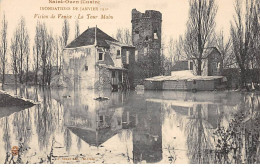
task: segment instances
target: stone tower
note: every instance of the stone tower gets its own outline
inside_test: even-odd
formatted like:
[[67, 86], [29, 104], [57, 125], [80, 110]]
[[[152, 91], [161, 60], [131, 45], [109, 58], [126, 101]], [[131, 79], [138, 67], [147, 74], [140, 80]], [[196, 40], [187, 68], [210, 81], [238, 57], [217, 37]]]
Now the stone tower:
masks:
[[161, 63], [162, 65], [161, 58], [161, 38], [162, 30], [161, 32], [162, 22], [162, 14], [158, 11], [150, 10], [146, 10], [144, 14], [140, 12], [133, 8], [132, 13], [132, 42], [136, 49], [135, 55], [137, 68], [136, 67], [135, 76], [137, 84], [142, 84], [143, 79], [151, 77], [161, 75]]

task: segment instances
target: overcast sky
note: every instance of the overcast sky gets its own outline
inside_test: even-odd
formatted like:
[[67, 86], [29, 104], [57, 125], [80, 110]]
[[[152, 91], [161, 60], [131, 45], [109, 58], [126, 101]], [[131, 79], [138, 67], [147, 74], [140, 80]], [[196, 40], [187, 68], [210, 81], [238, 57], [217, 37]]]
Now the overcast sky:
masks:
[[[88, 13], [95, 15], [99, 15], [102, 13], [113, 15], [114, 19], [110, 20], [89, 20], [85, 19], [79, 20], [81, 32], [85, 31], [89, 26], [91, 27], [96, 25], [110, 35], [115, 34], [118, 27], [119, 28], [131, 28], [131, 10], [134, 8], [142, 12], [146, 10], [157, 10], [161, 12], [163, 16], [163, 34], [168, 37], [172, 36], [176, 40], [179, 35], [184, 33], [185, 31], [188, 14], [189, 5], [188, 0], [101, 0], [101, 7], [109, 8], [108, 12], [91, 12], [59, 11], [40, 11], [39, 6], [79, 6], [83, 7], [89, 5], [81, 5], [49, 4], [49, 0], [0, 0], [1, 14], [5, 11], [8, 22], [8, 36], [10, 37], [18, 23], [19, 18], [23, 16], [25, 17], [27, 26], [29, 30], [31, 39], [33, 38], [35, 31], [35, 26], [37, 19], [34, 19], [34, 14], [65, 14], [75, 15], [80, 14], [86, 15]], [[234, 10], [234, 0], [215, 0], [219, 7], [219, 8], [216, 20], [217, 24], [217, 31], [223, 29], [226, 35], [229, 35], [230, 22], [233, 18]], [[61, 34], [62, 19], [43, 19], [52, 30], [54, 34]], [[73, 40], [74, 32], [74, 18], [70, 20], [71, 30], [70, 41]]]

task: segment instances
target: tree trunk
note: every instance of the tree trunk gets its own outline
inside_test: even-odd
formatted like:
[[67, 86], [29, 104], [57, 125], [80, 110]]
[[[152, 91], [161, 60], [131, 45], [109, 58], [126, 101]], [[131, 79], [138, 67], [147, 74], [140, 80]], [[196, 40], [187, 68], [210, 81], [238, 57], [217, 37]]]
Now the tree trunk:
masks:
[[4, 87], [5, 81], [5, 55], [2, 56], [4, 56], [3, 61], [3, 66], [2, 69], [3, 67], [2, 72], [2, 87]]
[[28, 76], [29, 66], [28, 68], [29, 62], [28, 63], [29, 60], [29, 56], [27, 54], [26, 65], [26, 86], [27, 84], [28, 80]]
[[35, 85], [39, 84], [38, 83], [38, 54], [39, 56], [38, 52], [38, 48], [37, 47], [36, 60], [36, 64], [35, 77]]
[[198, 61], [198, 64], [197, 75], [202, 75], [202, 67], [201, 69], [202, 64], [202, 60], [200, 59], [196, 60]]
[[22, 55], [21, 53], [20, 60], [21, 58], [20, 63], [20, 72], [19, 81], [22, 85], [23, 82], [22, 80], [23, 72], [23, 67], [22, 66], [23, 62]]
[[241, 68], [240, 79], [240, 88], [242, 89], [246, 87], [246, 70], [243, 68]]

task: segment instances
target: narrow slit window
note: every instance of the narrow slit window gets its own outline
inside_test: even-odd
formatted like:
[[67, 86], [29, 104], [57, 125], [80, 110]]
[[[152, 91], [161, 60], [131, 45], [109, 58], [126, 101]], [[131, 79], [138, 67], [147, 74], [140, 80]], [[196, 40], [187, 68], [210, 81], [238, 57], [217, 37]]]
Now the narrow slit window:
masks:
[[154, 39], [158, 39], [158, 34], [157, 30], [154, 30]]
[[136, 50], [135, 53], [135, 60], [137, 63], [138, 59], [138, 50]]

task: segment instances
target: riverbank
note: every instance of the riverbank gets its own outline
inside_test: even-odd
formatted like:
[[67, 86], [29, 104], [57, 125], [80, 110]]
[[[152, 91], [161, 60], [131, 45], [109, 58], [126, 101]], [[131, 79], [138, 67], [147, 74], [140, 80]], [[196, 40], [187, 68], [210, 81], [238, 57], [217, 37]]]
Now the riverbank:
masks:
[[26, 99], [17, 97], [13, 95], [11, 95], [7, 92], [0, 90], [0, 107], [6, 107], [21, 106], [30, 107], [34, 105], [36, 105], [30, 100]]

